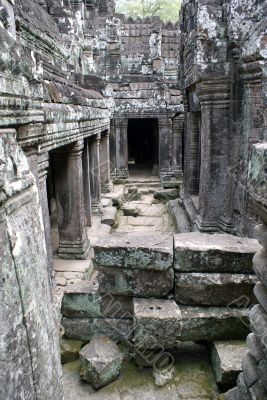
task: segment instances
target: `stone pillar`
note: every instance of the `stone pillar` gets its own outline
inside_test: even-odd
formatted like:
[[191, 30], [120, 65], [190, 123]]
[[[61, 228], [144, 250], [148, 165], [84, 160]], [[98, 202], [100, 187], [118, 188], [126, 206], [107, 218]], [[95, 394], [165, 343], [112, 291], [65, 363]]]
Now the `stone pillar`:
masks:
[[100, 164], [100, 139], [97, 135], [90, 141], [89, 145], [90, 155], [89, 153], [90, 167], [90, 181], [92, 208], [92, 212], [95, 216], [101, 214], [102, 209], [101, 204], [101, 187]]
[[48, 153], [43, 153], [38, 156], [38, 184], [39, 194], [42, 211], [44, 226], [45, 239], [47, 252], [48, 266], [51, 283], [51, 287], [55, 286], [54, 285], [54, 281], [53, 260], [53, 254], [51, 240], [51, 231], [49, 209], [48, 203], [47, 184], [47, 173], [49, 165], [49, 157]]
[[58, 253], [61, 258], [72, 259], [86, 259], [88, 255], [90, 247], [86, 231], [86, 224], [84, 212], [83, 176], [82, 163], [83, 141], [78, 141], [73, 144], [57, 149], [53, 155], [53, 170], [55, 181], [55, 186], [57, 206], [59, 238], [59, 246]]
[[116, 177], [116, 136], [115, 121], [113, 120], [111, 121], [110, 132], [110, 155], [110, 172], [111, 180], [113, 181]]
[[101, 136], [100, 147], [100, 166], [101, 188], [101, 192], [103, 193], [107, 193], [111, 191], [112, 189], [112, 183], [110, 177], [110, 149], [109, 136], [109, 132], [107, 131]]
[[195, 224], [196, 229], [203, 232], [213, 232], [219, 229], [226, 231], [231, 231], [232, 225], [227, 225], [222, 219], [224, 214], [225, 198], [227, 195], [227, 173], [230, 130], [230, 95], [229, 84], [221, 81], [206, 83], [196, 88], [199, 95], [201, 107], [201, 163], [200, 180], [199, 199], [199, 214], [196, 219]]
[[92, 222], [92, 203], [91, 198], [90, 177], [90, 154], [89, 143], [88, 139], [85, 139], [84, 143], [83, 158], [82, 157], [83, 163], [83, 182], [84, 204], [84, 209], [86, 220], [86, 224], [87, 226], [91, 226]]
[[163, 117], [158, 120], [159, 134], [159, 165], [160, 177], [161, 181], [170, 180], [173, 176], [173, 171], [172, 167], [173, 155], [172, 131], [172, 118]]
[[128, 167], [128, 119], [116, 119], [115, 121], [116, 139], [116, 164], [117, 168], [116, 170], [116, 174], [118, 178], [128, 178], [129, 174]]
[[179, 117], [175, 117], [173, 121], [173, 169], [174, 175], [176, 179], [181, 179], [183, 174], [182, 171], [182, 157], [183, 145], [182, 138], [184, 122], [184, 114], [181, 114], [177, 116]]
[[184, 186], [185, 196], [195, 195], [199, 195], [199, 185], [200, 151], [200, 113], [194, 112], [188, 112], [186, 116], [186, 125], [187, 129], [186, 132], [185, 155], [184, 180]]

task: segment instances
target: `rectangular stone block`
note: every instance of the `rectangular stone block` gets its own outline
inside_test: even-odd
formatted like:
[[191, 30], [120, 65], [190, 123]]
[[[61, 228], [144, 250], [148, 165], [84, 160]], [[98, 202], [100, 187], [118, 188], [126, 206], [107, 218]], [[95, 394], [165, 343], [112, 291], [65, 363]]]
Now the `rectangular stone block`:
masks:
[[134, 321], [134, 340], [135, 346], [144, 349], [156, 349], [172, 347], [177, 344], [181, 335], [181, 313], [176, 303], [171, 300], [147, 299], [133, 299]]
[[98, 265], [109, 267], [120, 267], [130, 269], [138, 269], [165, 270], [171, 267], [173, 263], [173, 235], [154, 235], [126, 234], [128, 235], [113, 234], [99, 240], [94, 247], [95, 253], [95, 260]]
[[248, 306], [256, 303], [256, 299], [253, 293], [253, 289], [258, 279], [253, 275], [235, 274], [203, 273], [175, 273], [175, 299], [177, 303], [188, 305], [196, 305], [219, 306], [231, 304], [236, 301], [240, 305]]
[[227, 307], [199, 307], [179, 306], [182, 314], [182, 324], [181, 341], [204, 341], [227, 340], [234, 340], [245, 339], [250, 331], [249, 326], [249, 310], [245, 309], [231, 309]]
[[120, 295], [136, 297], [165, 297], [172, 291], [174, 282], [174, 273], [172, 268], [165, 271], [159, 271], [135, 269], [132, 270], [112, 267], [99, 267], [100, 292], [116, 295]]
[[261, 247], [256, 240], [252, 239], [242, 238], [226, 234], [212, 234], [212, 235], [201, 233], [194, 232], [174, 235], [174, 268], [181, 272], [212, 272], [249, 273], [253, 273], [252, 260], [255, 253], [261, 249]]
[[211, 353], [211, 358], [212, 366], [214, 374], [217, 384], [224, 387], [231, 387], [235, 386], [237, 378], [239, 374], [242, 370], [241, 363], [243, 354], [247, 348], [245, 341], [217, 341], [212, 344]]
[[62, 325], [65, 331], [65, 338], [71, 339], [89, 341], [96, 336], [101, 336], [105, 335], [109, 337], [115, 341], [127, 341], [132, 339], [133, 335], [133, 323], [132, 319], [121, 319], [99, 318], [74, 318], [62, 317]]

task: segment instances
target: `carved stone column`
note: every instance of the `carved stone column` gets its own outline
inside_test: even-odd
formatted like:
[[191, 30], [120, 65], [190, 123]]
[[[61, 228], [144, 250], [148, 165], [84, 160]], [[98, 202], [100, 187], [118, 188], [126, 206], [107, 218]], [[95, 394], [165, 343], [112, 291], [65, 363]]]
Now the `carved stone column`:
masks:
[[129, 174], [128, 167], [128, 119], [116, 119], [115, 121], [116, 139], [116, 163], [117, 167], [116, 174], [118, 178], [128, 178]]
[[90, 177], [90, 154], [89, 143], [88, 139], [85, 139], [84, 143], [83, 158], [82, 156], [83, 166], [83, 180], [84, 202], [84, 208], [86, 220], [86, 224], [87, 226], [91, 226], [92, 222], [92, 203], [91, 198]]
[[83, 177], [82, 162], [83, 142], [79, 141], [73, 144], [57, 149], [53, 155], [53, 169], [55, 181], [58, 220], [59, 240], [59, 246], [58, 253], [61, 258], [72, 259], [86, 259], [88, 255], [90, 246], [86, 231], [86, 224], [84, 212]]
[[226, 231], [231, 231], [233, 227], [231, 223], [223, 220], [225, 204], [225, 199], [227, 195], [227, 173], [230, 130], [230, 92], [228, 82], [217, 81], [202, 84], [197, 89], [200, 100], [201, 108], [201, 164], [200, 179], [199, 202], [199, 214], [195, 222], [195, 226], [199, 231], [208, 232], [213, 232], [219, 229]]
[[98, 215], [102, 212], [101, 201], [101, 187], [100, 164], [100, 139], [97, 135], [97, 137], [90, 141], [89, 148], [90, 152], [89, 156], [90, 164], [90, 186], [91, 190], [92, 208], [92, 212], [94, 215]]
[[42, 211], [44, 227], [45, 238], [47, 253], [48, 263], [49, 275], [51, 279], [51, 287], [54, 286], [54, 282], [53, 259], [53, 254], [51, 242], [51, 231], [49, 209], [48, 205], [47, 184], [47, 173], [49, 165], [49, 157], [48, 153], [43, 153], [38, 156], [38, 183], [39, 195]]
[[179, 117], [174, 118], [173, 123], [173, 168], [174, 176], [178, 179], [182, 178], [183, 173], [182, 172], [182, 147], [183, 149], [182, 137], [184, 122], [184, 114], [181, 114], [177, 116]]
[[112, 183], [110, 177], [110, 151], [109, 132], [107, 131], [101, 136], [100, 147], [100, 165], [101, 187], [101, 192], [103, 193], [107, 193], [111, 191], [112, 189]]
[[172, 131], [172, 118], [163, 117], [158, 120], [159, 134], [159, 164], [160, 178], [162, 181], [170, 179], [173, 175], [172, 163], [173, 159], [173, 154]]
[[188, 112], [186, 118], [187, 119], [186, 124], [187, 129], [186, 133], [185, 154], [184, 182], [184, 188], [186, 196], [195, 195], [199, 193], [199, 174], [200, 144], [200, 113], [196, 112]]
[[110, 172], [111, 180], [113, 181], [116, 177], [116, 135], [115, 122], [116, 121], [112, 120], [110, 128], [110, 139], [109, 137], [110, 145]]

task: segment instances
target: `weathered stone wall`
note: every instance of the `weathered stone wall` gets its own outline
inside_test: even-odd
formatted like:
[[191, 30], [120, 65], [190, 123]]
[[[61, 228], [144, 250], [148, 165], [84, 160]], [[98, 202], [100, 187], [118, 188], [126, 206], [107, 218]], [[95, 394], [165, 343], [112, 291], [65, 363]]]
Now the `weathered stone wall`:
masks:
[[0, 277], [1, 281], [0, 297], [1, 301], [0, 308], [1, 323], [0, 334], [1, 338], [0, 377], [0, 397], [5, 400], [26, 399], [62, 399], [61, 370], [59, 352], [59, 337], [47, 266], [46, 249], [44, 237], [44, 228], [37, 186], [33, 175], [30, 171], [26, 157], [16, 143], [14, 129], [0, 130], [0, 173], [1, 177], [0, 186], [0, 245], [1, 267]]
[[249, 163], [253, 144], [266, 141], [266, 4], [262, 1], [250, 1], [245, 4], [235, 1], [226, 2], [222, 1], [184, 1], [181, 13], [181, 80], [186, 111], [184, 143], [184, 198], [189, 201], [192, 196], [199, 196], [199, 206], [194, 224], [195, 229], [206, 231], [224, 230], [252, 236], [256, 220], [247, 191], [247, 180]]

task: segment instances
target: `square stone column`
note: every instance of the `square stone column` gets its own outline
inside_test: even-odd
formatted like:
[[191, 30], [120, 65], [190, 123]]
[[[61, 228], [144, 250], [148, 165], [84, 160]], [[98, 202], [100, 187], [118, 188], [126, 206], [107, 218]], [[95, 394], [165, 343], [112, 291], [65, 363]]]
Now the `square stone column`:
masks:
[[113, 181], [116, 177], [116, 138], [115, 121], [113, 120], [111, 121], [110, 130], [110, 135], [109, 139], [110, 143], [110, 172], [111, 180]]
[[89, 143], [89, 149], [90, 155], [89, 153], [90, 167], [90, 178], [91, 198], [92, 212], [95, 216], [101, 214], [102, 209], [101, 202], [101, 187], [100, 164], [100, 136], [95, 136]]
[[88, 139], [85, 139], [84, 143], [84, 147], [82, 159], [83, 163], [83, 180], [84, 202], [84, 209], [86, 220], [86, 224], [87, 226], [91, 226], [92, 222], [92, 203], [91, 198], [90, 177], [90, 152], [89, 143]]
[[197, 88], [200, 100], [202, 121], [201, 126], [201, 166], [200, 179], [199, 202], [199, 214], [195, 222], [195, 226], [197, 230], [205, 232], [213, 232], [220, 229], [226, 232], [231, 232], [233, 225], [229, 219], [225, 220], [225, 215], [226, 199], [228, 195], [227, 170], [228, 166], [228, 158], [230, 142], [230, 86], [227, 81], [216, 81], [204, 83]]
[[78, 141], [73, 144], [57, 149], [53, 155], [53, 170], [55, 182], [55, 186], [57, 206], [58, 221], [59, 239], [59, 246], [58, 253], [61, 258], [72, 259], [86, 259], [90, 249], [89, 241], [87, 237], [86, 228], [86, 223], [84, 211], [83, 173], [82, 165], [83, 141]]
[[110, 148], [109, 133], [110, 132], [106, 131], [102, 134], [100, 142], [100, 166], [101, 188], [101, 192], [103, 193], [107, 193], [111, 191], [112, 189], [112, 183], [110, 177]]
[[173, 123], [173, 172], [176, 179], [178, 179], [182, 178], [183, 174], [182, 169], [182, 155], [183, 143], [182, 138], [184, 123], [184, 114], [181, 114], [174, 118]]
[[116, 174], [118, 178], [128, 178], [129, 174], [128, 165], [128, 119], [115, 119], [116, 147]]
[[159, 165], [160, 177], [161, 181], [170, 180], [173, 176], [173, 171], [172, 167], [173, 163], [173, 151], [172, 132], [173, 126], [172, 119], [167, 117], [163, 117], [158, 119], [159, 135]]
[[185, 154], [184, 181], [184, 190], [186, 196], [195, 195], [199, 194], [199, 179], [200, 157], [200, 113], [194, 112], [188, 112], [186, 116], [186, 127]]

